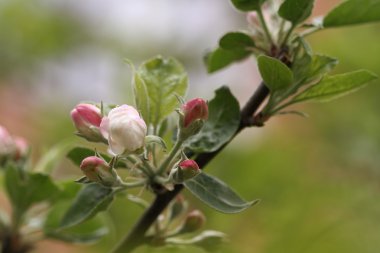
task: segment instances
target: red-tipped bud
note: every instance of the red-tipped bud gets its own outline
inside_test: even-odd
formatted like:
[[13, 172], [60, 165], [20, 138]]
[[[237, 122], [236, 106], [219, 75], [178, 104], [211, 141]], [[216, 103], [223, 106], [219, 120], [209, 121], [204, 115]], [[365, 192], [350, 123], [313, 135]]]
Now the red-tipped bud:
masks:
[[192, 123], [197, 120], [207, 120], [208, 116], [208, 107], [207, 102], [200, 98], [196, 98], [189, 101], [182, 106], [182, 110], [184, 114], [184, 118], [183, 125], [186, 128]]
[[172, 169], [170, 176], [173, 182], [178, 184], [183, 182], [196, 176], [201, 173], [201, 171], [198, 165], [194, 160], [187, 159], [182, 161], [181, 161], [176, 168]]
[[101, 112], [99, 108], [94, 105], [90, 104], [78, 104], [71, 112], [71, 117], [77, 130], [79, 135], [85, 138], [90, 141], [99, 142], [103, 140], [102, 136], [99, 129], [102, 118]]
[[0, 126], [0, 164], [3, 160], [4, 161], [9, 158], [12, 158], [15, 152], [15, 146], [14, 141], [9, 133], [5, 127]]
[[186, 219], [183, 226], [181, 230], [181, 233], [189, 233], [194, 232], [202, 228], [206, 221], [206, 218], [202, 212], [198, 210], [192, 210], [186, 217]]
[[91, 156], [84, 159], [81, 164], [80, 168], [84, 174], [90, 181], [97, 182], [104, 185], [105, 186], [113, 186], [117, 181], [117, 176], [113, 173], [112, 172], [112, 168], [110, 168], [106, 161], [100, 158], [95, 156]]
[[16, 150], [15, 155], [15, 159], [18, 160], [26, 156], [28, 152], [29, 147], [27, 142], [24, 138], [20, 137], [15, 137], [14, 140], [14, 142]]

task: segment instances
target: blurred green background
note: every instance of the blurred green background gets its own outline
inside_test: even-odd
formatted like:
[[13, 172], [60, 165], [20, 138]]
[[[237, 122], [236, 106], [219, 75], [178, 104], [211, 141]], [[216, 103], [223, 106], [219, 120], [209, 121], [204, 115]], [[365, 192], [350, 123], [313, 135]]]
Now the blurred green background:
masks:
[[[127, 57], [136, 64], [157, 54], [176, 57], [184, 64], [190, 75], [189, 97], [200, 96], [210, 99], [215, 88], [227, 83], [243, 105], [259, 82], [255, 60], [249, 59], [211, 76], [207, 75], [202, 63], [202, 56], [206, 49], [214, 47], [222, 33], [246, 27], [245, 16], [233, 9], [227, 0], [159, 1], [85, 0], [81, 1], [45, 0], [5, 0], [0, 3], [0, 124], [8, 128], [12, 134], [23, 136], [31, 143], [35, 159], [59, 142], [71, 139], [74, 131], [69, 116], [70, 109], [80, 101], [87, 100], [126, 103], [131, 101], [130, 70], [122, 61]], [[311, 114], [309, 119], [287, 116], [276, 117], [263, 128], [248, 129], [208, 166], [207, 171], [229, 183], [246, 199], [260, 198], [262, 203], [237, 216], [216, 213], [195, 199], [191, 201], [191, 207], [203, 209], [208, 219], [207, 228], [221, 230], [229, 235], [230, 243], [224, 246], [221, 252], [299, 253], [342, 252], [346, 253], [377, 252], [380, 247], [380, 132], [379, 101], [380, 87], [378, 81], [354, 94], [326, 104], [309, 104], [297, 108]], [[337, 57], [340, 61], [335, 73], [365, 68], [380, 75], [380, 23], [318, 32], [309, 39], [315, 51]], [[115, 223], [112, 234], [93, 247], [69, 246], [59, 242], [42, 242], [34, 252], [104, 252], [120, 239], [141, 213], [139, 208], [123, 199], [118, 199], [111, 207], [108, 218]], [[80, 172], [66, 160], [60, 162], [57, 176], [74, 179]], [[340, 1], [318, 0], [313, 16], [321, 15]], [[164, 248], [157, 252], [202, 252], [194, 248]], [[156, 252], [149, 248], [141, 248], [138, 252]]]

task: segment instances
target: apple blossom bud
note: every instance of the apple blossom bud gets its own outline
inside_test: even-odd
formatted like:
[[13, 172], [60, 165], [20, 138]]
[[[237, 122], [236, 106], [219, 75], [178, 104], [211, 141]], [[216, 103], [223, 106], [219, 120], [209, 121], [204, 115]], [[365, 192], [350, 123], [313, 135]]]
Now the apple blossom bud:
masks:
[[207, 120], [208, 116], [208, 107], [207, 102], [200, 98], [196, 98], [189, 101], [182, 106], [182, 110], [184, 114], [183, 127], [186, 128], [192, 123], [197, 120]]
[[173, 182], [178, 184], [183, 182], [196, 176], [202, 172], [199, 168], [198, 164], [193, 160], [188, 159], [180, 162], [176, 168], [172, 169], [171, 174], [170, 172], [170, 177]]
[[181, 229], [181, 232], [179, 233], [189, 233], [194, 232], [202, 228], [206, 221], [206, 218], [202, 212], [198, 210], [194, 210], [187, 214], [187, 215], [184, 223]]
[[14, 141], [10, 134], [9, 133], [6, 128], [5, 128], [0, 125], [0, 163], [6, 160], [6, 159], [14, 156], [16, 150], [15, 147]]
[[137, 152], [143, 148], [145, 143], [145, 138], [147, 131], [147, 127], [145, 122], [140, 116], [138, 112], [134, 107], [127, 105], [122, 105], [113, 109], [109, 112], [108, 116], [103, 118], [100, 125], [100, 130], [103, 135], [108, 141], [110, 150], [112, 153], [117, 155], [133, 153]]
[[29, 149], [27, 141], [24, 138], [20, 137], [14, 137], [15, 151], [15, 160], [18, 160], [26, 156], [28, 152], [28, 148]]
[[94, 105], [90, 104], [78, 104], [71, 112], [71, 116], [75, 126], [78, 131], [78, 135], [90, 141], [96, 142], [100, 142], [104, 140], [99, 130], [100, 124], [102, 119], [101, 110]]
[[117, 175], [116, 174], [112, 172], [112, 168], [107, 164], [107, 162], [100, 158], [95, 156], [91, 156], [84, 159], [81, 163], [80, 168], [86, 177], [91, 181], [96, 182], [109, 187], [115, 185], [118, 181]]

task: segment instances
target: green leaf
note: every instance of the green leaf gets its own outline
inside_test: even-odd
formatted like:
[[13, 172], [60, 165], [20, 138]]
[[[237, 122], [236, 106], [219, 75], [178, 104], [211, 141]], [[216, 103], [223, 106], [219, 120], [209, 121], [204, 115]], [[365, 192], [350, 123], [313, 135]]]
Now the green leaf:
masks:
[[311, 15], [314, 3], [314, 0], [285, 0], [281, 6], [280, 7], [279, 11], [279, 15], [283, 18], [291, 22], [292, 22], [293, 26], [294, 26], [301, 23], [305, 20]]
[[58, 188], [53, 182], [49, 176], [39, 173], [27, 173], [19, 168], [13, 165], [9, 165], [6, 170], [5, 175], [5, 186], [9, 197], [13, 205], [18, 211], [23, 212], [27, 211], [27, 209], [31, 207], [31, 205], [45, 201], [53, 201], [57, 197], [60, 192]]
[[145, 115], [147, 122], [149, 122], [156, 126], [167, 116], [174, 111], [174, 109], [178, 107], [178, 102], [175, 94], [182, 97], [186, 94], [188, 79], [187, 75], [182, 65], [176, 60], [172, 58], [163, 58], [158, 56], [145, 62], [140, 66], [136, 73], [136, 80], [141, 80], [145, 84], [147, 93], [149, 98], [149, 114]]
[[205, 58], [205, 61], [207, 68], [208, 73], [211, 73], [221, 69], [229, 65], [234, 62], [236, 62], [242, 60], [246, 58], [251, 54], [249, 51], [243, 50], [226, 50], [221, 48], [217, 48], [217, 49], [207, 54]]
[[71, 160], [75, 165], [80, 166], [81, 163], [86, 157], [93, 156], [95, 155], [95, 151], [87, 148], [79, 147], [77, 147], [70, 150], [67, 155], [67, 158]]
[[293, 98], [292, 103], [296, 103], [307, 100], [321, 101], [325, 101], [333, 99], [344, 95], [352, 92], [362, 87], [372, 80], [377, 79], [377, 76], [371, 72], [366, 70], [360, 70], [352, 72], [331, 76], [327, 76], [318, 83], [312, 86]]
[[206, 174], [202, 172], [202, 173], [195, 177], [189, 180], [185, 181], [184, 185], [189, 191], [202, 201], [211, 207], [221, 212], [226, 213], [236, 213], [240, 212], [257, 203], [258, 200], [247, 202], [242, 199], [226, 184], [220, 180], [216, 178]]
[[201, 130], [197, 135], [193, 136], [184, 144], [194, 152], [212, 152], [216, 150], [231, 139], [238, 129], [240, 121], [240, 113], [239, 104], [235, 97], [233, 96], [228, 87], [224, 86], [215, 91], [215, 97], [208, 103], [209, 111], [209, 117]]
[[240, 32], [230, 32], [226, 34], [220, 39], [219, 44], [220, 48], [227, 50], [244, 50], [247, 48], [256, 46], [252, 38], [247, 34]]
[[276, 91], [281, 90], [290, 86], [293, 82], [293, 73], [285, 64], [278, 60], [274, 58], [267, 56], [262, 55], [258, 59], [258, 65], [260, 73], [265, 83], [270, 90], [272, 92]]
[[[84, 159], [90, 156], [94, 156], [95, 155], [95, 151], [91, 149], [82, 147], [76, 147], [72, 149], [71, 149], [66, 156], [69, 159], [77, 166], [81, 166], [80, 165], [83, 160]], [[123, 161], [122, 160], [118, 160], [117, 165], [116, 163], [115, 168], [127, 168], [127, 164]], [[100, 152], [100, 156], [108, 162], [110, 162], [111, 158], [111, 157], [105, 154], [101, 153]]]
[[257, 10], [259, 9], [261, 5], [265, 0], [231, 0], [232, 4], [239, 10], [246, 12], [247, 11]]
[[136, 107], [140, 113], [147, 125], [149, 125], [149, 119], [150, 121], [149, 114], [149, 98], [147, 88], [144, 81], [139, 75], [135, 73], [134, 76], [134, 90]]
[[60, 224], [61, 228], [65, 228], [77, 225], [91, 218], [100, 212], [106, 210], [111, 203], [113, 199], [114, 193], [113, 189], [104, 187], [99, 184], [93, 183], [95, 184], [90, 184], [83, 187], [76, 197], [71, 206], [65, 214], [62, 219]]
[[145, 137], [145, 141], [146, 145], [153, 144], [157, 144], [161, 146], [164, 150], [167, 150], [167, 146], [165, 142], [161, 137], [154, 135], [148, 135]]
[[372, 22], [380, 21], [380, 0], [350, 0], [342, 3], [335, 8], [324, 18], [323, 23], [324, 27], [328, 28], [331, 27], [336, 27], [348, 25], [352, 25], [365, 23]]
[[61, 202], [57, 204], [50, 210], [44, 223], [43, 228], [45, 236], [50, 238], [72, 243], [93, 243], [97, 241], [103, 237], [108, 233], [108, 228], [104, 226], [104, 223], [101, 219], [97, 218], [92, 219], [78, 225], [65, 229], [60, 229], [60, 222], [63, 216], [67, 210], [70, 206], [70, 203], [66, 201], [67, 202]]
[[306, 55], [302, 58], [295, 62], [292, 68], [295, 79], [299, 86], [303, 84], [307, 84], [316, 79], [321, 78], [325, 74], [329, 72], [338, 64], [338, 59], [327, 56], [317, 54], [312, 56]]

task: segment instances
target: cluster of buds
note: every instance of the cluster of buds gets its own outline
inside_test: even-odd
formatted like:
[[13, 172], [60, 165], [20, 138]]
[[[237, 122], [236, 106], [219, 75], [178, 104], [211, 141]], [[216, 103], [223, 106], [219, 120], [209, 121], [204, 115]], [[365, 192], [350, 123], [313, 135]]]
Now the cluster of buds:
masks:
[[[94, 142], [101, 142], [109, 144], [109, 152], [113, 155], [121, 156], [139, 153], [143, 150], [145, 143], [145, 139], [147, 131], [147, 127], [144, 121], [140, 116], [138, 112], [134, 107], [127, 105], [122, 105], [114, 108], [109, 112], [107, 116], [103, 116], [100, 109], [94, 105], [81, 103], [77, 105], [71, 112], [72, 119], [75, 126], [78, 131], [77, 134], [89, 141]], [[95, 156], [84, 158], [80, 167], [87, 179], [92, 182], [96, 182], [109, 187], [117, 185], [120, 180], [112, 167], [107, 162], [100, 158]]]
[[10, 135], [6, 128], [0, 126], [0, 164], [1, 164], [8, 160], [18, 161], [19, 160], [26, 156], [28, 152], [28, 144], [23, 138], [15, 136]]
[[208, 119], [208, 107], [207, 102], [200, 98], [195, 98], [182, 105], [180, 112], [179, 110], [180, 117], [179, 128], [180, 126], [179, 138], [184, 140], [195, 134], [199, 132], [203, 126], [204, 121]]

